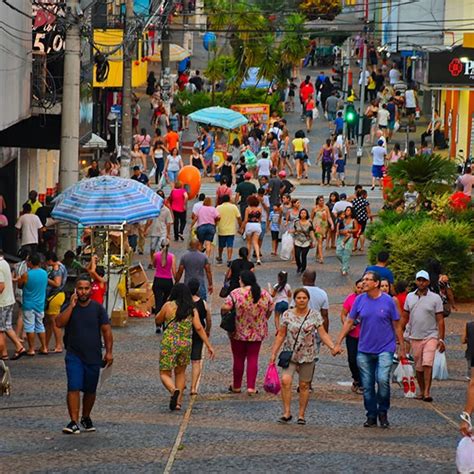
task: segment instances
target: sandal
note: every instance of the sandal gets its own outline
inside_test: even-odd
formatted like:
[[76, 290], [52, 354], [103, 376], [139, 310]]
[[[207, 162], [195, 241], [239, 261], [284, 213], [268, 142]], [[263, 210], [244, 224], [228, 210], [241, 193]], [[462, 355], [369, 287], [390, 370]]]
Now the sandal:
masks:
[[47, 351], [38, 351], [38, 354], [44, 356], [46, 356], [50, 353]]
[[31, 357], [33, 357], [37, 354], [34, 352], [32, 353], [28, 352], [27, 351], [26, 356]]
[[306, 425], [306, 420], [303, 418], [298, 418], [297, 423], [297, 424], [302, 425]]
[[198, 395], [198, 392], [192, 392], [194, 391], [190, 392], [190, 396], [194, 396]]
[[426, 397], [424, 397], [421, 399], [425, 402], [428, 402], [429, 403], [433, 402], [433, 398], [430, 396]]
[[181, 410], [182, 406], [181, 404], [177, 404], [175, 410], [177, 411]]
[[232, 387], [232, 386], [231, 384], [228, 388], [228, 392], [231, 393], [237, 394], [241, 393], [241, 389], [237, 389], [237, 390]]
[[11, 360], [10, 359], [8, 355], [3, 355], [5, 356], [1, 356], [0, 359], [0, 360], [5, 361]]
[[259, 393], [259, 391], [257, 390], [251, 391], [253, 390], [247, 390], [247, 394], [248, 396], [252, 396]]
[[292, 420], [292, 415], [291, 415], [287, 417], [283, 416], [278, 419], [277, 422], [281, 424], [285, 424]]
[[176, 408], [178, 404], [178, 398], [180, 394], [180, 390], [176, 389], [170, 398], [169, 407], [169, 409], [173, 411], [177, 409]]
[[14, 353], [14, 355], [9, 359], [12, 360], [17, 360], [21, 358], [22, 356], [26, 355], [26, 350], [24, 347], [19, 351]]

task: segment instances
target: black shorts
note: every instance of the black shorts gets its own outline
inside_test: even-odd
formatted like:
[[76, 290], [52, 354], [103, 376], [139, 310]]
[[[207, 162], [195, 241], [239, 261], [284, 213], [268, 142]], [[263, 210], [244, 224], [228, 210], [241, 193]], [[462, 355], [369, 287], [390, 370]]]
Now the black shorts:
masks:
[[203, 342], [199, 335], [193, 332], [192, 339], [191, 360], [192, 361], [196, 360], [201, 360], [202, 358]]
[[366, 228], [367, 222], [368, 221], [358, 221], [359, 227], [360, 225], [360, 230], [359, 234], [361, 235], [364, 234]]
[[271, 237], [272, 241], [278, 241], [278, 242], [282, 240], [279, 237], [279, 231], [271, 231]]

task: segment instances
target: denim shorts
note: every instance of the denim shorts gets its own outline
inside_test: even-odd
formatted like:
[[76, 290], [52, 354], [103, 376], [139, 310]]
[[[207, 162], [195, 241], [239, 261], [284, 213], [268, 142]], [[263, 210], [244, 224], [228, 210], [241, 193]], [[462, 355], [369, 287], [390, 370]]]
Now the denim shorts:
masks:
[[45, 333], [45, 328], [43, 323], [44, 317], [44, 312], [40, 312], [35, 310], [25, 310], [23, 313], [24, 328], [26, 333]]
[[197, 227], [196, 232], [199, 242], [203, 243], [203, 242], [207, 241], [212, 242], [214, 238], [215, 232], [216, 230], [215, 225], [209, 224], [204, 224]]
[[224, 236], [219, 235], [218, 238], [218, 244], [219, 248], [232, 248], [234, 244], [234, 235], [230, 235]]
[[274, 308], [276, 313], [280, 313], [281, 314], [288, 310], [289, 306], [288, 302], [284, 301], [279, 301], [281, 302], [276, 303]]
[[96, 391], [99, 379], [101, 364], [85, 364], [77, 355], [67, 352], [66, 354], [65, 361], [67, 378], [68, 392], [77, 391], [81, 391], [85, 393], [95, 393]]
[[176, 182], [178, 174], [178, 171], [172, 171], [168, 170], [167, 173], [169, 181], [174, 182], [172, 183]]

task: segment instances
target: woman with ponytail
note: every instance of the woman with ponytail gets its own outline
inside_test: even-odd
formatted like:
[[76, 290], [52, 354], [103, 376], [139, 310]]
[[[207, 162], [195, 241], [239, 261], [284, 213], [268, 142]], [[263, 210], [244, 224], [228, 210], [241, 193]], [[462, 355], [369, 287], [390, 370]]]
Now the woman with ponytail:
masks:
[[268, 334], [268, 326], [267, 322], [272, 313], [273, 307], [272, 299], [269, 293], [258, 285], [255, 275], [252, 271], [245, 270], [240, 273], [240, 288], [234, 289], [226, 299], [221, 309], [223, 314], [235, 308], [236, 316], [236, 329], [234, 333], [229, 334], [233, 358], [233, 382], [228, 389], [232, 393], [240, 393], [244, 371], [245, 363], [247, 363], [247, 394], [252, 395], [258, 392], [255, 387], [258, 370], [258, 360], [261, 343]]
[[[163, 305], [167, 300], [170, 294], [176, 274], [176, 268], [175, 257], [173, 253], [169, 252], [169, 240], [164, 240], [161, 245], [161, 250], [155, 253], [154, 258], [155, 275], [152, 288], [153, 290], [155, 301], [155, 314], [159, 313]], [[157, 326], [156, 332], [160, 333], [160, 328]]]

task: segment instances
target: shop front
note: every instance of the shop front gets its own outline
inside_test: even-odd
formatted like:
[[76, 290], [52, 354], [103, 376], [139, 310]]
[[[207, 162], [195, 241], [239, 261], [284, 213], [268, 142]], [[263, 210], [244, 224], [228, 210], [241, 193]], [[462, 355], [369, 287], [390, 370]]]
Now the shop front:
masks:
[[428, 86], [433, 91], [438, 91], [437, 106], [444, 125], [444, 135], [449, 144], [449, 158], [456, 158], [473, 156], [474, 152], [474, 47], [459, 46], [450, 51], [429, 54]]

